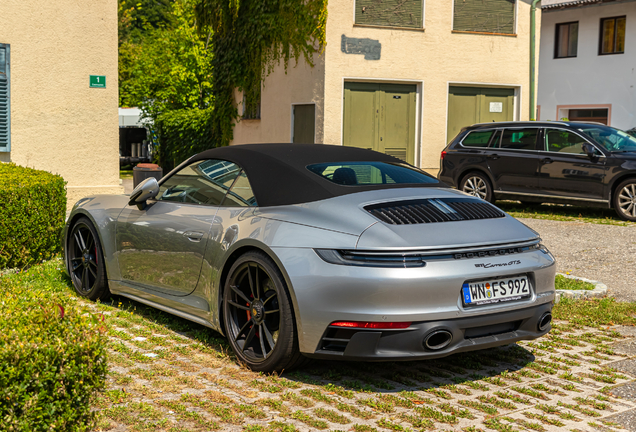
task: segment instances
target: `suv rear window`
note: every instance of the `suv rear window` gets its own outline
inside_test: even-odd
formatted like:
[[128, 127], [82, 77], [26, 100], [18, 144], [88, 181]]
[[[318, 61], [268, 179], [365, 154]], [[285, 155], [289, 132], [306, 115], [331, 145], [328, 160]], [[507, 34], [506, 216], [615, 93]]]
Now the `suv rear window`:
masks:
[[487, 131], [473, 131], [467, 134], [462, 140], [461, 145], [465, 147], [488, 147], [488, 145], [492, 136], [495, 132], [495, 130], [489, 130]]
[[390, 184], [410, 184], [439, 183], [438, 180], [422, 171], [408, 165], [404, 164], [381, 162], [338, 162], [334, 163], [324, 163], [308, 165], [307, 169], [316, 174], [336, 184], [348, 186], [360, 186]]
[[525, 129], [505, 129], [500, 140], [498, 147], [504, 149], [529, 150], [536, 150], [536, 146], [538, 131], [540, 129], [534, 128], [527, 128]]

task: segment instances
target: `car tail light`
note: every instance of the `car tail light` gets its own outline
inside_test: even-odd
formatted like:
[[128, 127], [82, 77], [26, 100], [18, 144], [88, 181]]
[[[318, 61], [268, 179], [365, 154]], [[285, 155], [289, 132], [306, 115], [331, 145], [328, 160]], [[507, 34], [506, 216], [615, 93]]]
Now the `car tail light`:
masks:
[[324, 261], [333, 264], [369, 267], [400, 268], [405, 268], [422, 267], [426, 266], [426, 262], [424, 262], [422, 257], [418, 255], [389, 255], [349, 251], [342, 251], [326, 249], [313, 249]]
[[447, 153], [445, 150], [441, 152], [441, 160], [445, 160], [444, 159]]
[[408, 328], [411, 324], [411, 322], [371, 322], [349, 321], [337, 321], [330, 324], [330, 326], [335, 327], [359, 328], [380, 329], [404, 329]]

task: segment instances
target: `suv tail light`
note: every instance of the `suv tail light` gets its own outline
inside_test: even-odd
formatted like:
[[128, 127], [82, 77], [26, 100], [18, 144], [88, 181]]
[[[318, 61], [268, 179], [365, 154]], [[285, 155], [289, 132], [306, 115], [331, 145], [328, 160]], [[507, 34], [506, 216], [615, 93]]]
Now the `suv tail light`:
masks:
[[441, 160], [445, 160], [444, 159], [447, 153], [445, 150], [441, 152]]

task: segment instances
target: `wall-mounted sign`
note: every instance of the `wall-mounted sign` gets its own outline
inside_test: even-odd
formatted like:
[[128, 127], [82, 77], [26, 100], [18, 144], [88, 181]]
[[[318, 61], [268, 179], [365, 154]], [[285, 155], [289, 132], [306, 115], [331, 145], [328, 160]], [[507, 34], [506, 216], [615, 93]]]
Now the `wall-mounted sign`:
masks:
[[106, 86], [106, 77], [101, 75], [90, 75], [89, 86], [91, 88], [105, 88]]
[[364, 54], [366, 60], [379, 60], [381, 57], [381, 43], [377, 40], [366, 38], [351, 38], [347, 37], [343, 34], [341, 37], [341, 51], [346, 54]]
[[501, 113], [503, 110], [503, 103], [501, 102], [490, 102], [489, 107], [489, 111], [492, 113]]

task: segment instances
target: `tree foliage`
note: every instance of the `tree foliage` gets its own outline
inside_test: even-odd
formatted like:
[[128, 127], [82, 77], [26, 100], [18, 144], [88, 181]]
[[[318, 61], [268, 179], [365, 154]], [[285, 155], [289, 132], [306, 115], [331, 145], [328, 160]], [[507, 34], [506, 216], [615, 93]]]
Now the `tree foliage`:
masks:
[[118, 23], [119, 45], [125, 42], [129, 42], [140, 43], [145, 37], [148, 29], [167, 28], [171, 28], [174, 24], [174, 20], [171, 14], [172, 5], [175, 0], [118, 0]]
[[244, 90], [246, 107], [248, 111], [260, 102], [261, 81], [277, 66], [281, 64], [287, 69], [290, 60], [294, 59], [297, 64], [301, 57], [312, 66], [314, 54], [321, 52], [326, 44], [325, 33], [327, 14], [327, 0], [198, 0], [196, 12], [200, 32], [205, 35], [208, 29], [212, 31], [211, 46], [213, 53], [212, 65], [214, 69], [213, 84], [214, 104], [215, 114], [212, 120], [213, 133], [217, 136], [220, 145], [227, 145], [231, 141], [233, 124], [237, 117], [237, 111], [234, 105], [234, 89]]
[[160, 26], [156, 28], [146, 23], [144, 36], [137, 43], [130, 38], [119, 46], [120, 106], [139, 106], [145, 115], [153, 118], [163, 112], [193, 108], [205, 109], [212, 105], [212, 53], [206, 49], [211, 35], [205, 26], [199, 32], [196, 25], [194, 11], [194, 0], [176, 0], [172, 5], [169, 15], [163, 22], [170, 22], [171, 26]]

